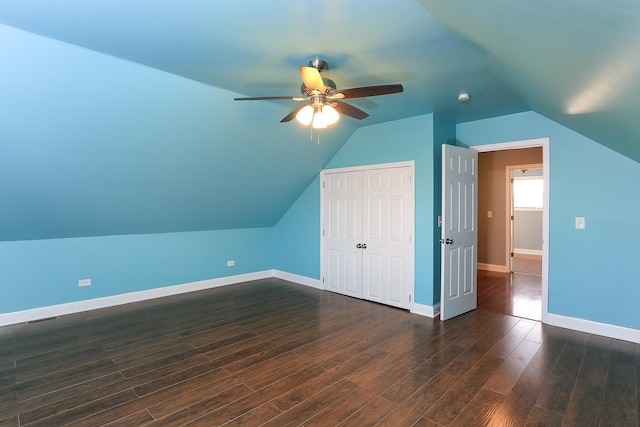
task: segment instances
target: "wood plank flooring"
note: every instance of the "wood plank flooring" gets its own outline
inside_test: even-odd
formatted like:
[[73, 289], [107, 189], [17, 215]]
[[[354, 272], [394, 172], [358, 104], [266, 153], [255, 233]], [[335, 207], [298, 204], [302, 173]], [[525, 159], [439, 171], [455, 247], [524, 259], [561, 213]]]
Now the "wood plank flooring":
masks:
[[405, 311], [273, 279], [269, 279], [33, 323], [0, 328], [0, 426], [171, 426], [175, 425], [282, 426], [537, 426], [638, 426], [640, 345], [542, 325], [538, 322], [480, 309], [445, 322], [410, 314]]
[[488, 309], [501, 313], [541, 321], [542, 307], [542, 277], [542, 265], [540, 256], [516, 254], [514, 258], [514, 273], [501, 273], [482, 270], [478, 270], [477, 275], [478, 297], [477, 301], [478, 307]]

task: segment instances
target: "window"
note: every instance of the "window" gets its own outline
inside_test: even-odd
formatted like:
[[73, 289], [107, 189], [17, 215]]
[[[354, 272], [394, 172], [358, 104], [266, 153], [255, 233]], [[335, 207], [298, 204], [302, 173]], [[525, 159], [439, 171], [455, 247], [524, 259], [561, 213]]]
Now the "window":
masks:
[[543, 209], [543, 179], [540, 177], [523, 177], [521, 178], [515, 178], [513, 186], [514, 198], [514, 208], [535, 209]]

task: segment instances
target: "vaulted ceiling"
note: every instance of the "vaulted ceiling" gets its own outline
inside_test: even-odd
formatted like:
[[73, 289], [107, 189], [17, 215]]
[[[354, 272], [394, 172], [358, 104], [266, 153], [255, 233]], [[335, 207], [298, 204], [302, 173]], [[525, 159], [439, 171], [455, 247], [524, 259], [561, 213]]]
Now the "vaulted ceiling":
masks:
[[[640, 38], [640, 3], [630, 0], [484, 0], [387, 0], [324, 2], [304, 0], [241, 0], [230, 2], [203, 0], [102, 0], [2, 0], [0, 14], [0, 240], [11, 240], [273, 226], [333, 155], [359, 127], [435, 112], [457, 123], [533, 110], [640, 162], [639, 109], [634, 97], [640, 93], [638, 42]], [[353, 100], [352, 104], [371, 115], [361, 122], [347, 117], [318, 135], [295, 123], [278, 123], [296, 104], [290, 101], [233, 102], [236, 96], [299, 95], [301, 82], [298, 67], [319, 56], [330, 64], [324, 76], [333, 79], [340, 88], [401, 82], [406, 90], [399, 94]], [[461, 104], [456, 97], [465, 91], [471, 100]]]

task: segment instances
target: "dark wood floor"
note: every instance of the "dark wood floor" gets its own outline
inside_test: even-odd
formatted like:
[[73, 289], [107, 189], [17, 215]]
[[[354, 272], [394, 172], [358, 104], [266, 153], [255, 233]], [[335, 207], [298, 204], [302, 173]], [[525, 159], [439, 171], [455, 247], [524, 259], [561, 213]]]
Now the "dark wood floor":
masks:
[[533, 320], [541, 320], [542, 308], [542, 283], [541, 279], [542, 269], [541, 257], [537, 256], [521, 255], [516, 254], [512, 273], [500, 273], [483, 270], [478, 270], [478, 307]]
[[69, 316], [38, 323], [0, 328], [0, 426], [200, 425], [411, 426], [638, 426], [640, 345], [547, 326], [538, 322], [480, 309], [445, 322], [415, 315], [408, 312], [274, 279], [269, 279], [164, 299]]

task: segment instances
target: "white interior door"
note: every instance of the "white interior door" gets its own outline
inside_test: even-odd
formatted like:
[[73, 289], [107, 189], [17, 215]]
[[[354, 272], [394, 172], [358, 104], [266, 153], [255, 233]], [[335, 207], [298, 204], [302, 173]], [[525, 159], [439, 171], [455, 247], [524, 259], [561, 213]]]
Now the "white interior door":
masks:
[[477, 305], [477, 165], [478, 156], [476, 151], [449, 145], [443, 145], [442, 192], [442, 246], [441, 320], [445, 320], [475, 309]]
[[414, 188], [411, 167], [405, 167], [363, 171], [363, 241], [362, 249], [363, 259], [363, 299], [403, 308], [409, 308], [411, 289], [413, 285], [414, 268], [413, 261]]
[[362, 250], [356, 246], [362, 244], [362, 173], [358, 171], [336, 174], [327, 174], [324, 183], [324, 198], [323, 229], [325, 246], [324, 267], [324, 276], [326, 289], [343, 294], [360, 298], [362, 297]]

